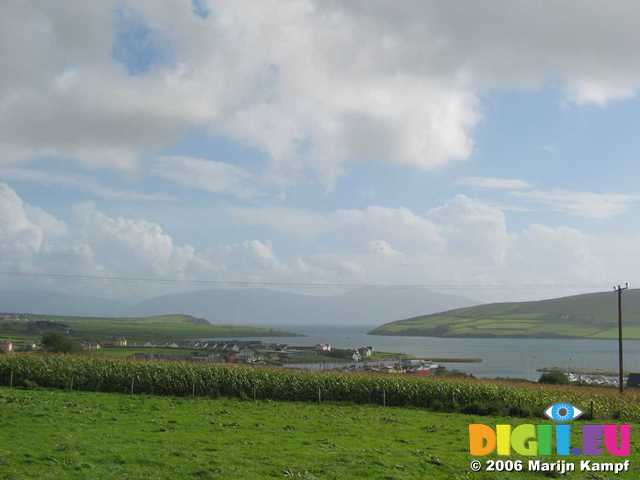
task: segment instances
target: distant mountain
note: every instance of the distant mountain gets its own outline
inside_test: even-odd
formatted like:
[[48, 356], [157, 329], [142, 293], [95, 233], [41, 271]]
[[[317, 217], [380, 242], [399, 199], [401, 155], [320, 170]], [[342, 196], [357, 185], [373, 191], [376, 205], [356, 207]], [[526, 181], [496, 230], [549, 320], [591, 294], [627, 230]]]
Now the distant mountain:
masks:
[[62, 315], [116, 316], [126, 309], [126, 305], [115, 300], [96, 297], [76, 295], [49, 291], [20, 291], [0, 290], [0, 312], [18, 312], [38, 314]]
[[[571, 296], [539, 301], [485, 304], [468, 308], [455, 309], [434, 314], [427, 314], [385, 324], [373, 330], [371, 334], [382, 335], [457, 337], [521, 337], [544, 338], [589, 338], [598, 339], [617, 338], [617, 294], [612, 291]], [[624, 336], [628, 339], [640, 339], [640, 290], [632, 289], [624, 292], [623, 299]]]
[[160, 296], [143, 301], [126, 312], [131, 315], [154, 315], [166, 312], [179, 312], [205, 318], [215, 323], [233, 324], [276, 325], [374, 325], [393, 319], [446, 309], [472, 305], [476, 302], [463, 297], [437, 293], [421, 288], [387, 287], [366, 287], [340, 294], [328, 296], [310, 295], [264, 289], [220, 289], [180, 293]]

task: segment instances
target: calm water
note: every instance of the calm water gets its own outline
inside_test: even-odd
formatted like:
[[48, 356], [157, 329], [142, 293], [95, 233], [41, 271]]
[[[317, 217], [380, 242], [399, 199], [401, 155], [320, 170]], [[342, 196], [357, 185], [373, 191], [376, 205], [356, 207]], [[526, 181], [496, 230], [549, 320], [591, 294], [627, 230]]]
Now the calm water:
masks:
[[[371, 345], [378, 351], [400, 352], [426, 357], [464, 357], [483, 358], [483, 363], [467, 364], [459, 363], [446, 366], [482, 377], [514, 377], [536, 379], [541, 375], [535, 369], [547, 367], [617, 370], [617, 340], [587, 340], [577, 339], [569, 340], [527, 339], [490, 339], [374, 336], [365, 334], [371, 328], [363, 327], [322, 327], [288, 328], [308, 336], [299, 338], [265, 337], [258, 340], [296, 345], [315, 345], [321, 343], [329, 343], [339, 348], [347, 348], [360, 345]], [[625, 341], [624, 348], [625, 370], [640, 371], [640, 341]]]

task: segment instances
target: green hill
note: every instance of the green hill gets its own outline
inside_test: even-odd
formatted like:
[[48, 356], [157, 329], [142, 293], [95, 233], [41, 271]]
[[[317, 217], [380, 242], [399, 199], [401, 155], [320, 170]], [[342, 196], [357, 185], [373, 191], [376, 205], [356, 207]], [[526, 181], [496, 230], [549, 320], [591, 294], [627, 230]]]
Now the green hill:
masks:
[[214, 337], [292, 336], [296, 335], [289, 332], [261, 327], [212, 324], [203, 319], [181, 314], [146, 316], [148, 317], [111, 317], [65, 316], [25, 314], [0, 314], [0, 336], [9, 337], [34, 337], [50, 331], [65, 332], [69, 331], [70, 335], [77, 338], [96, 340], [114, 337], [125, 337], [132, 340], [175, 340]]
[[[604, 339], [617, 338], [617, 294], [611, 291], [557, 298], [553, 299], [529, 302], [496, 303], [458, 309], [391, 322], [374, 329], [370, 334], [381, 335], [455, 337], [520, 337], [543, 338], [581, 338]], [[624, 336], [628, 339], [640, 339], [640, 289], [631, 289], [623, 293], [623, 316]]]

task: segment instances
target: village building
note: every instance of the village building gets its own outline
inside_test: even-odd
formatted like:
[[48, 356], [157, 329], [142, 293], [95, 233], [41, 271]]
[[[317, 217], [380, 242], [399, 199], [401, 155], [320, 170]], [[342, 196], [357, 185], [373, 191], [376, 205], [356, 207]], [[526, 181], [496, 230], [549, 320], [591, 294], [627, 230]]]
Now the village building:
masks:
[[373, 352], [373, 347], [369, 346], [361, 346], [356, 350], [360, 353], [361, 357], [365, 357], [367, 358], [372, 356]]
[[249, 363], [254, 363], [262, 360], [262, 356], [255, 351], [251, 349], [246, 348], [241, 350], [236, 355], [236, 360], [240, 362]]
[[128, 342], [126, 338], [122, 337], [118, 337], [110, 340], [104, 341], [101, 344], [102, 347], [116, 348], [120, 348], [127, 347]]
[[13, 352], [14, 348], [14, 343], [9, 340], [1, 340], [0, 343], [0, 352], [6, 353], [10, 353]]
[[31, 342], [26, 342], [24, 346], [24, 351], [35, 351], [40, 349], [40, 347], [38, 344]]

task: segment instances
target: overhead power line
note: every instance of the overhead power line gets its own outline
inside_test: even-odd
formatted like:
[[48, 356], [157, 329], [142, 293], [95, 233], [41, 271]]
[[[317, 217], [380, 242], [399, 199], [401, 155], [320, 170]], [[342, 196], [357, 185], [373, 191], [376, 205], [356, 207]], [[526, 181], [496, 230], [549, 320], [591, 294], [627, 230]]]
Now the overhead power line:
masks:
[[157, 277], [139, 277], [96, 275], [38, 272], [0, 271], [0, 275], [12, 277], [52, 278], [65, 279], [111, 281], [202, 285], [232, 286], [247, 287], [269, 287], [339, 288], [378, 287], [417, 288], [458, 288], [462, 289], [471, 288], [485, 289], [524, 288], [590, 288], [595, 289], [604, 288], [603, 284], [557, 283], [522, 283], [518, 284], [508, 283], [405, 283], [339, 282], [304, 282], [282, 281], [236, 280], [215, 280]]

